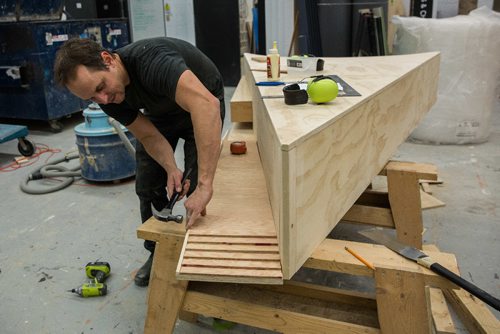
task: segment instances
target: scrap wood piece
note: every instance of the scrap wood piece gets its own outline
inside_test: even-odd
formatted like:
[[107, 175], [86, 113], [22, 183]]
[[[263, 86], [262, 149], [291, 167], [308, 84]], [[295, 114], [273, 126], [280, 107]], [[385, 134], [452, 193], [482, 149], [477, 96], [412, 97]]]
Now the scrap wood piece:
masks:
[[420, 179], [419, 181], [420, 183], [437, 184], [442, 184], [445, 182], [441, 179], [439, 178], [436, 180]]
[[445, 206], [445, 203], [441, 201], [435, 197], [429, 194], [424, 191], [420, 190], [421, 207], [423, 210], [426, 209], [441, 207]]
[[432, 190], [428, 182], [419, 182], [421, 187], [423, 191], [430, 195], [432, 195]]

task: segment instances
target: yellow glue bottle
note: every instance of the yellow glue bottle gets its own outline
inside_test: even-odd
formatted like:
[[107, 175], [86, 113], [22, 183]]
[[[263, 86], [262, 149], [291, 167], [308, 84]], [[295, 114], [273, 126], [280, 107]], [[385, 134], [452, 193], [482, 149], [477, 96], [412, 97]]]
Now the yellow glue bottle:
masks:
[[278, 81], [280, 78], [280, 56], [278, 52], [277, 43], [276, 41], [273, 42], [273, 46], [270, 50], [269, 48], [269, 52], [267, 55], [267, 77], [268, 81]]

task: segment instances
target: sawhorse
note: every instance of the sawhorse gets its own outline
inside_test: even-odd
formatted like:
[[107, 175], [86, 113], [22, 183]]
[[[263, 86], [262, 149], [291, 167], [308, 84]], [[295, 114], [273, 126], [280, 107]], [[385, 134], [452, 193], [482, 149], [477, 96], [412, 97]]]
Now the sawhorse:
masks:
[[419, 180], [437, 180], [437, 168], [431, 164], [426, 164], [409, 162], [389, 161], [379, 174], [387, 176], [388, 192], [375, 191], [368, 189], [362, 194], [358, 200], [345, 215], [342, 220], [357, 223], [362, 223], [396, 229], [396, 233], [399, 240], [404, 243], [420, 249], [422, 249], [423, 222], [422, 217], [421, 194]]
[[[157, 242], [148, 294], [148, 310], [145, 326], [145, 333], [172, 333], [177, 318], [181, 312], [196, 313], [285, 333], [399, 333], [429, 333], [429, 317], [427, 311], [424, 286], [429, 285], [451, 288], [450, 284], [436, 275], [412, 262], [405, 260], [383, 246], [330, 239], [325, 239], [308, 260], [304, 267], [350, 274], [375, 277], [376, 291], [374, 296], [319, 286], [302, 284], [290, 281], [281, 287], [273, 286], [249, 286], [251, 299], [243, 299], [241, 291], [231, 296], [226, 294], [230, 287], [238, 289], [242, 285], [226, 284], [224, 289], [217, 283], [178, 281], [175, 276], [176, 269], [185, 234], [184, 226], [173, 223], [163, 223], [152, 218], [138, 229], [138, 237]], [[295, 295], [304, 298], [318, 298], [324, 301], [329, 301], [319, 313], [331, 315], [327, 317], [287, 308], [293, 302], [284, 302], [278, 308], [264, 301], [271, 290], [285, 298]], [[454, 255], [436, 252], [431, 255], [453, 270], [457, 271], [456, 261]], [[362, 264], [344, 250], [345, 245], [355, 250], [375, 265], [377, 269], [373, 271]], [[275, 296], [274, 301], [278, 300], [281, 296]], [[330, 304], [333, 308], [325, 309]]]
[[[175, 274], [185, 235], [185, 226], [172, 223], [167, 224], [151, 219], [138, 229], [138, 237], [157, 242], [149, 290], [147, 319], [145, 325], [145, 333], [171, 333], [178, 317], [193, 319], [196, 313], [281, 332], [300, 333], [343, 333], [429, 333], [430, 323], [425, 295], [426, 285], [451, 287], [449, 283], [423, 268], [400, 257], [382, 246], [327, 239], [322, 242], [304, 265], [305, 267], [356, 275], [374, 277], [376, 286], [375, 293], [371, 295], [288, 281], [282, 286], [258, 286], [178, 281]], [[421, 248], [422, 232], [422, 222], [418, 179], [436, 179], [435, 169], [411, 163], [390, 162], [381, 173], [388, 176], [388, 192], [384, 194], [368, 189], [346, 215], [344, 220], [396, 228], [400, 240]], [[436, 252], [430, 254], [452, 270], [457, 271], [456, 261], [453, 255]], [[375, 265], [376, 271], [367, 268], [344, 250], [345, 246], [353, 249]], [[313, 299], [314, 303], [303, 305], [301, 301]]]

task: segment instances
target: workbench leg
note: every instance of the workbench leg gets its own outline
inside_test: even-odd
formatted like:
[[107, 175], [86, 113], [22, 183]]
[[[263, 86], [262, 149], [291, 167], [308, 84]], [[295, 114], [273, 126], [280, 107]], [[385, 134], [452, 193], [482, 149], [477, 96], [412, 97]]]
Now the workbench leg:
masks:
[[406, 272], [396, 269], [377, 268], [375, 272], [377, 310], [381, 332], [385, 334], [430, 334], [427, 306], [425, 294], [425, 285], [423, 275], [416, 273]]
[[419, 180], [416, 172], [399, 170], [395, 169], [387, 168], [388, 195], [398, 240], [419, 249], [422, 249], [422, 237], [423, 227]]
[[156, 244], [150, 281], [148, 295], [148, 310], [144, 330], [144, 334], [172, 333], [180, 310], [181, 310], [188, 283], [188, 281], [180, 281], [176, 279], [175, 273], [180, 253], [182, 249], [184, 239], [184, 235], [180, 234], [164, 234]]

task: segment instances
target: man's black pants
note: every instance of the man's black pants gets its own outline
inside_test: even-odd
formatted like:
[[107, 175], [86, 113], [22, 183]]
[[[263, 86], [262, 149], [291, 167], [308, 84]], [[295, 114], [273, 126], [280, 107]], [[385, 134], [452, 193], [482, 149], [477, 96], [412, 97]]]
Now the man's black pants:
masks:
[[[151, 203], [158, 209], [164, 208], [168, 202], [166, 189], [167, 181], [167, 172], [153, 159], [148, 154], [141, 143], [137, 141], [136, 148], [136, 192], [140, 201], [140, 211], [142, 223], [146, 221], [152, 216]], [[170, 119], [160, 121], [152, 119], [153, 123], [175, 150], [179, 139], [184, 139], [184, 171], [192, 168], [190, 179], [190, 188], [187, 194], [188, 197], [195, 189], [197, 185], [198, 176], [197, 153], [195, 139], [191, 119], [183, 113]], [[145, 240], [144, 247], [153, 253], [155, 246], [155, 241]], [[221, 120], [224, 121], [225, 112], [224, 97], [220, 98]]]

